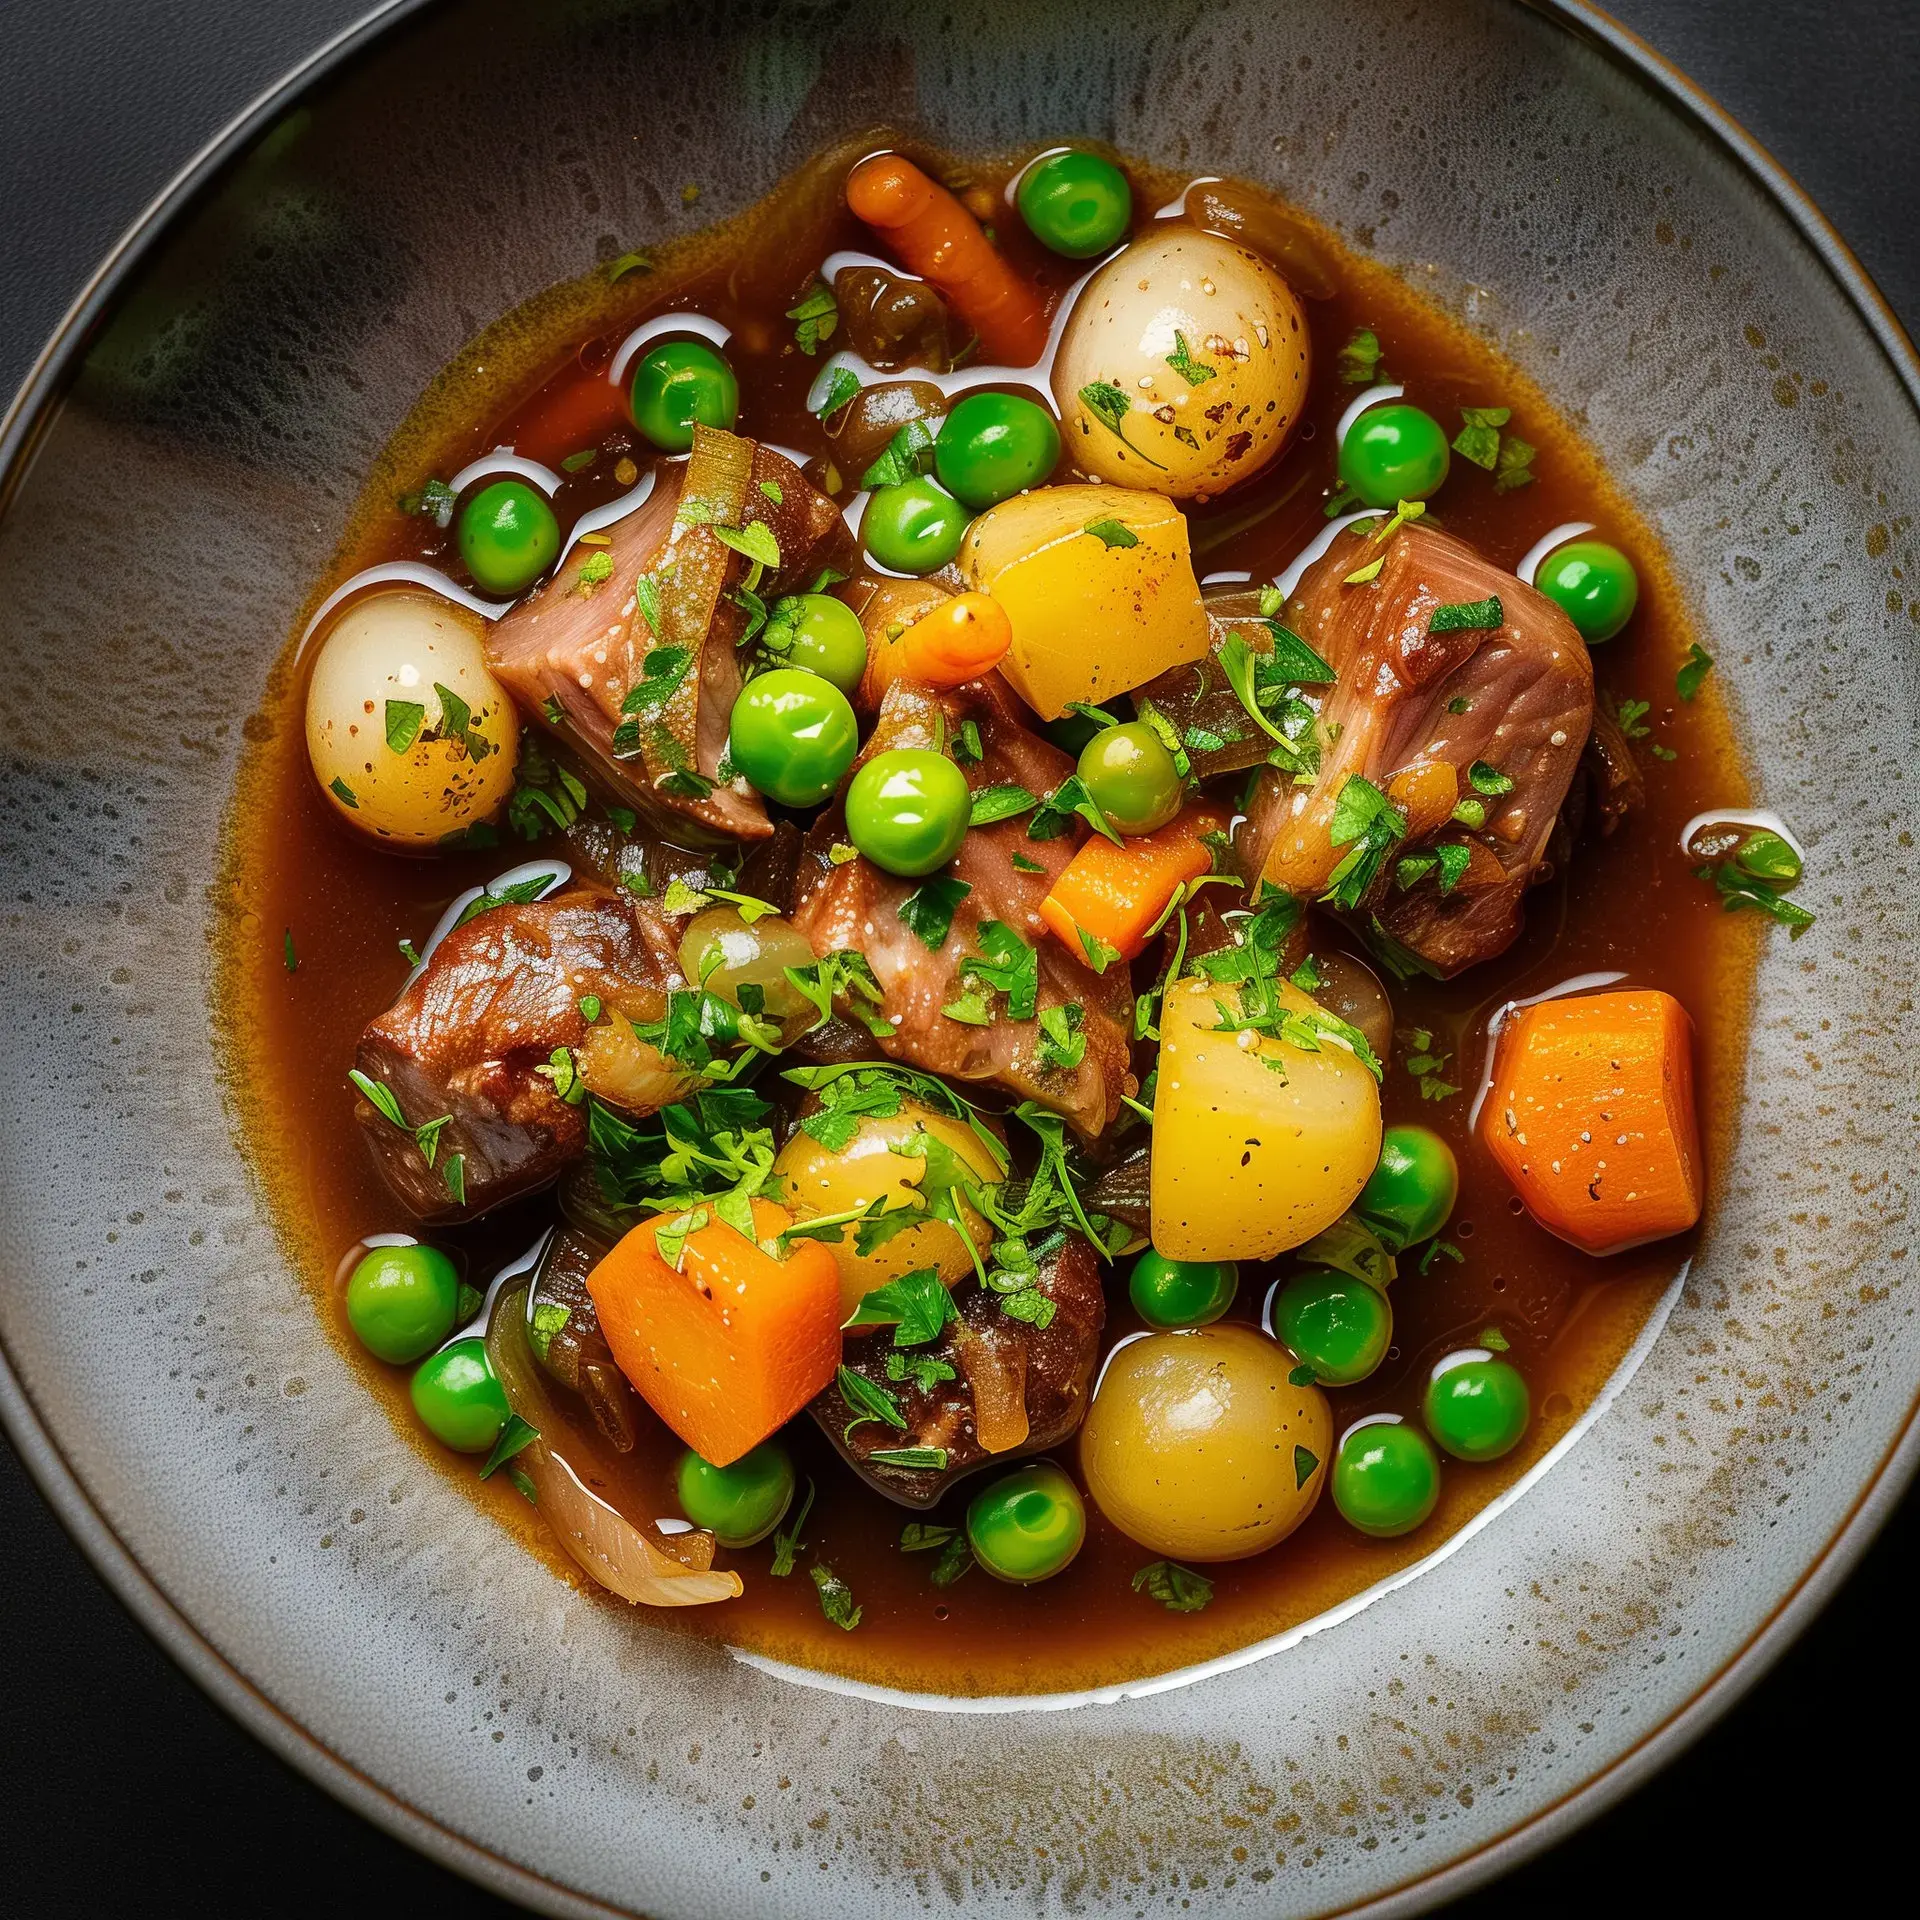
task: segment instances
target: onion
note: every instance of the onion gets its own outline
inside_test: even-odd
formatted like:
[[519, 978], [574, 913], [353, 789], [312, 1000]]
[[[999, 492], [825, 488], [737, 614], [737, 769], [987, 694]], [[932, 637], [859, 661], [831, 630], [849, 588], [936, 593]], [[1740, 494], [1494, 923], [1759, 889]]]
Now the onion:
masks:
[[1023, 1339], [1005, 1339], [982, 1332], [963, 1319], [955, 1323], [951, 1337], [959, 1355], [973, 1397], [975, 1435], [990, 1455], [1016, 1450], [1028, 1441], [1030, 1427], [1025, 1395], [1027, 1350]]
[[527, 1287], [508, 1290], [494, 1306], [487, 1333], [487, 1352], [514, 1412], [539, 1433], [514, 1459], [533, 1486], [540, 1516], [572, 1557], [597, 1583], [633, 1604], [660, 1606], [696, 1605], [736, 1598], [744, 1588], [738, 1573], [712, 1570], [715, 1536], [702, 1530], [668, 1536], [651, 1522], [635, 1522], [588, 1484], [588, 1478], [617, 1486], [620, 1471], [570, 1428], [540, 1378], [526, 1333]]
[[640, 1039], [627, 1015], [618, 1008], [608, 1007], [606, 1023], [593, 1026], [575, 1053], [577, 1072], [589, 1091], [625, 1109], [644, 1114], [673, 1103], [693, 1084], [693, 1076], [667, 1060], [656, 1047]]

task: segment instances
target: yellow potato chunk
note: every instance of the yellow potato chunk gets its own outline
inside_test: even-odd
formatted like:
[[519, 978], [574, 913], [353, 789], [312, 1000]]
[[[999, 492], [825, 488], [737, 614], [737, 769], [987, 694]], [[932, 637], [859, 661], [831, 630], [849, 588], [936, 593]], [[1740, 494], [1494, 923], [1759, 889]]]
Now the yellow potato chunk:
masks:
[[1166, 496], [1103, 484], [1040, 488], [1001, 503], [972, 521], [956, 562], [971, 588], [990, 593], [1008, 613], [1014, 639], [999, 671], [1042, 718], [1059, 718], [1073, 701], [1098, 703], [1139, 686], [1168, 669], [1206, 656], [1209, 631], [1191, 561], [1186, 520]]

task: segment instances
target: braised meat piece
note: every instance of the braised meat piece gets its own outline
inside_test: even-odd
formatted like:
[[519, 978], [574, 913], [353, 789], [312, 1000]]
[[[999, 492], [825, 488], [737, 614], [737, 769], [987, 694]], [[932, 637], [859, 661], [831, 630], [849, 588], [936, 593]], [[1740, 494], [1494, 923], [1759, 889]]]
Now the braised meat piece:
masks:
[[[936, 1343], [909, 1349], [906, 1360], [931, 1360], [952, 1375], [924, 1384], [890, 1378], [886, 1360], [896, 1351], [885, 1328], [848, 1336], [843, 1365], [891, 1395], [905, 1417], [905, 1430], [870, 1419], [846, 1431], [859, 1416], [835, 1382], [811, 1402], [811, 1414], [853, 1468], [883, 1493], [906, 1507], [931, 1508], [956, 1479], [987, 1462], [1004, 1463], [1057, 1446], [1077, 1429], [1086, 1409], [1106, 1315], [1097, 1257], [1084, 1238], [1069, 1234], [1052, 1254], [1042, 1259], [1035, 1285], [1054, 1308], [1044, 1329], [1003, 1312], [1000, 1296], [968, 1279], [955, 1294], [959, 1314]], [[920, 1447], [943, 1449], [947, 1457], [944, 1469], [910, 1469], [872, 1460], [873, 1453]]]
[[[835, 866], [829, 854], [847, 830], [838, 804], [823, 811], [808, 835], [793, 920], [820, 955], [854, 949], [865, 955], [884, 994], [877, 1013], [893, 1030], [879, 1039], [881, 1051], [924, 1070], [961, 1081], [992, 1081], [1061, 1112], [1082, 1135], [1095, 1138], [1117, 1115], [1122, 1094], [1135, 1091], [1130, 1069], [1131, 991], [1123, 968], [1098, 976], [1049, 933], [1038, 907], [1075, 850], [1071, 837], [1031, 841], [1025, 815], [971, 829], [947, 873], [967, 886], [941, 945], [930, 949], [901, 917], [901, 908], [923, 882], [891, 876], [861, 856]], [[991, 675], [946, 693], [901, 681], [888, 691], [861, 760], [891, 748], [940, 748], [970, 722], [979, 732], [982, 756], [963, 767], [972, 791], [1009, 783], [1045, 796], [1074, 770], [1070, 758], [1019, 724], [1010, 693]], [[965, 997], [969, 962], [988, 952], [982, 929], [997, 922], [1034, 950], [1038, 987], [1033, 1014], [1015, 1019], [1007, 997], [994, 996], [988, 1025], [971, 1024], [942, 1012]], [[1040, 1011], [1078, 1006], [1085, 1057], [1072, 1069], [1042, 1064]]]
[[562, 1226], [553, 1233], [535, 1280], [530, 1301], [529, 1341], [537, 1362], [549, 1376], [583, 1399], [600, 1433], [618, 1453], [632, 1452], [636, 1438], [640, 1400], [619, 1368], [601, 1329], [586, 1279], [608, 1250], [573, 1227]]
[[[1339, 873], [1346, 881], [1336, 903], [1427, 972], [1447, 978], [1506, 949], [1520, 930], [1522, 895], [1534, 879], [1593, 724], [1593, 675], [1587, 650], [1562, 610], [1456, 538], [1415, 522], [1380, 540], [1377, 521], [1344, 530], [1306, 575], [1279, 618], [1338, 674], [1321, 699], [1316, 727], [1319, 767], [1309, 785], [1273, 765], [1263, 769], [1236, 847], [1243, 872], [1307, 899], [1322, 898]], [[1391, 801], [1366, 864], [1341, 866], [1368, 843], [1351, 796], [1344, 806], [1341, 791], [1358, 775]], [[1376, 577], [1348, 584], [1378, 559]], [[1463, 801], [1480, 825], [1455, 814]]]
[[594, 1032], [608, 1035], [610, 1075], [603, 1086], [588, 1075], [594, 1048], [579, 1055], [582, 1079], [639, 1112], [670, 1102], [680, 1089], [676, 1076], [662, 1069], [644, 1078], [622, 1054], [643, 1049], [624, 1022], [658, 1019], [668, 987], [678, 984], [676, 927], [650, 902], [597, 889], [571, 888], [542, 901], [494, 905], [449, 932], [392, 1006], [369, 1023], [357, 1047], [356, 1068], [396, 1100], [403, 1126], [363, 1096], [356, 1109], [383, 1176], [396, 1196], [421, 1220], [462, 1221], [549, 1183], [586, 1145], [585, 1110], [563, 1098], [551, 1074], [554, 1049], [579, 1049], [589, 1027], [578, 1002], [597, 996], [609, 1016]]
[[697, 427], [693, 452], [684, 468], [664, 469], [651, 497], [609, 531], [610, 545], [577, 548], [553, 579], [496, 623], [487, 639], [488, 662], [531, 721], [556, 728], [618, 793], [661, 827], [758, 840], [772, 832], [761, 799], [743, 780], [719, 781], [731, 710], [742, 681], [738, 648], [749, 614], [739, 590], [752, 563], [720, 535], [760, 527], [778, 553], [755, 589], [764, 599], [803, 586], [826, 564], [846, 559], [851, 540], [840, 512], [785, 456], [740, 436]]

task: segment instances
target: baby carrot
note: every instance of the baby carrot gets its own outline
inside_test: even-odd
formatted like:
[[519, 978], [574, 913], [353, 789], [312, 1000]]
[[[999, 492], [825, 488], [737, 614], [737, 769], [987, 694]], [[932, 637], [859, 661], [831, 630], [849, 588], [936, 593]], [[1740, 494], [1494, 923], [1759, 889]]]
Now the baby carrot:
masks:
[[1226, 818], [1218, 809], [1203, 805], [1189, 808], [1167, 826], [1119, 845], [1094, 835], [1078, 850], [1039, 907], [1040, 916], [1075, 957], [1086, 957], [1090, 941], [1099, 941], [1129, 962], [1144, 949], [1153, 927], [1183, 882], [1207, 873], [1212, 859], [1200, 836], [1225, 829]]
[[1012, 625], [1004, 608], [987, 593], [967, 592], [946, 599], [889, 639], [883, 634], [870, 645], [868, 666], [861, 690], [863, 704], [874, 708], [895, 680], [905, 679], [942, 689], [958, 686], [991, 670], [1007, 654], [1012, 642]]

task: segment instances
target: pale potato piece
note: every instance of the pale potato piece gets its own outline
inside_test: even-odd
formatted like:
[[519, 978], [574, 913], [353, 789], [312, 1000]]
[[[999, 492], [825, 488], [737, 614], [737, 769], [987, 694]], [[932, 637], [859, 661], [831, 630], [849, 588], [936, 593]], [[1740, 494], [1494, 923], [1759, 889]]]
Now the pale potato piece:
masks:
[[[1162, 1013], [1150, 1189], [1151, 1243], [1165, 1257], [1183, 1260], [1259, 1260], [1300, 1245], [1332, 1224], [1355, 1200], [1377, 1164], [1382, 1132], [1379, 1092], [1371, 1074], [1351, 1052], [1329, 1040], [1317, 1053], [1247, 1031], [1213, 1031], [1238, 1004], [1237, 989], [1190, 977], [1167, 990]], [[1284, 980], [1278, 987], [1285, 1006], [1303, 1014], [1316, 1009], [1310, 997]]]
[[[315, 776], [337, 814], [362, 832], [399, 847], [428, 850], [449, 836], [492, 817], [512, 792], [520, 732], [511, 700], [485, 664], [482, 618], [434, 594], [403, 590], [381, 592], [350, 604], [329, 631], [314, 662], [306, 702], [306, 738]], [[438, 689], [444, 687], [470, 709], [464, 731], [454, 736]]]
[[1300, 302], [1280, 274], [1259, 256], [1217, 236], [1186, 227], [1171, 227], [1134, 242], [1099, 272], [1078, 298], [1064, 332], [1052, 380], [1068, 455], [1079, 469], [1096, 477], [1186, 498], [1210, 498], [1263, 468], [1278, 451], [1304, 402], [1310, 371], [1309, 332]]

